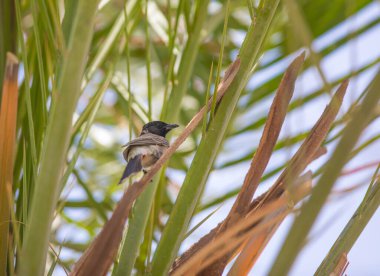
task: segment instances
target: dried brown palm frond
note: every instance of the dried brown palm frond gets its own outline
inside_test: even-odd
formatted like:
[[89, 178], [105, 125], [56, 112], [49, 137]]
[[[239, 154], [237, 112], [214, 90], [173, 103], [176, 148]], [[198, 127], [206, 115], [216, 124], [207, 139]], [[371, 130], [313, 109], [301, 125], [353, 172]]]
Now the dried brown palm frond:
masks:
[[[239, 219], [247, 215], [247, 212], [259, 212], [266, 205], [282, 196], [284, 191], [290, 188], [289, 184], [299, 177], [303, 170], [316, 158], [325, 152], [321, 146], [339, 110], [348, 85], [348, 81], [344, 81], [338, 89], [331, 101], [297, 152], [289, 162], [287, 167], [267, 193], [251, 202], [254, 193], [271, 154], [275, 142], [278, 136], [274, 135], [281, 129], [281, 123], [285, 114], [280, 112], [276, 114], [274, 112], [279, 106], [283, 105], [291, 99], [286, 97], [282, 100], [277, 97], [284, 87], [291, 92], [294, 88], [296, 67], [300, 66], [301, 55], [288, 68], [284, 76], [274, 101], [272, 105], [260, 144], [249, 171], [244, 182], [243, 187], [230, 212], [226, 219], [202, 238], [181, 256], [177, 259], [172, 268], [172, 273], [177, 273], [177, 269], [186, 264], [190, 258], [198, 254], [200, 250], [211, 245], [216, 238], [221, 235]], [[207, 266], [198, 274], [211, 275], [218, 275], [222, 273], [227, 263], [237, 252], [241, 247], [235, 246], [223, 256]], [[281, 222], [281, 219], [278, 224], [273, 226], [267, 231], [265, 236], [258, 237], [262, 245], [256, 247], [256, 252], [250, 256], [255, 259], [262, 250]], [[272, 139], [267, 143], [268, 133], [272, 133]], [[274, 120], [274, 115], [280, 116]], [[253, 243], [247, 239], [245, 242]], [[273, 121], [278, 123], [273, 125]], [[197, 267], [203, 265], [199, 263]]]
[[[239, 248], [249, 237], [256, 236], [281, 221], [293, 210], [294, 205], [311, 191], [311, 179], [312, 175], [310, 172], [299, 178], [293, 186], [292, 184], [293, 193], [284, 193], [274, 201], [266, 205], [260, 212], [250, 211], [243, 217], [241, 217], [232, 225], [221, 234], [216, 237], [208, 246], [204, 247], [190, 258], [187, 262], [172, 273], [174, 275], [200, 274], [206, 274], [203, 270], [213, 263], [215, 261], [224, 256], [236, 248]], [[290, 201], [294, 204], [289, 204]]]
[[339, 261], [332, 274], [332, 276], [340, 276], [344, 275], [345, 272], [349, 264], [349, 263], [346, 252], [345, 254], [344, 252], [339, 260]]
[[6, 273], [8, 255], [9, 231], [12, 206], [13, 171], [17, 116], [18, 92], [18, 85], [17, 81], [18, 75], [18, 60], [14, 55], [8, 52], [6, 58], [6, 63], [2, 94], [0, 116], [0, 276]]

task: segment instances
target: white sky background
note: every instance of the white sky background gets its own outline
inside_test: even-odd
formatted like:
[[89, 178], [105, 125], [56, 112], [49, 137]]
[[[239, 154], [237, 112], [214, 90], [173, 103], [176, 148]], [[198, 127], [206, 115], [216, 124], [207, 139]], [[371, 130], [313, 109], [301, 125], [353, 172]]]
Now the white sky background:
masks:
[[[360, 203], [366, 190], [365, 186], [343, 197], [333, 197], [326, 209], [321, 213], [311, 235], [311, 239], [297, 260], [290, 274], [295, 275], [312, 275]], [[351, 42], [340, 47], [324, 59], [322, 65], [325, 74], [330, 82], [339, 78], [344, 74], [380, 57], [380, 23]], [[380, 246], [379, 228], [380, 212], [378, 211], [372, 219], [351, 251], [348, 257], [350, 263], [346, 272], [349, 275], [380, 275], [380, 256], [377, 250]], [[205, 192], [205, 199], [215, 198], [240, 186], [249, 167], [250, 161], [226, 169], [216, 170], [210, 175]], [[318, 97], [303, 108], [289, 114], [285, 122], [281, 137], [308, 130], [314, 125], [328, 102], [329, 97]], [[380, 17], [380, 2], [373, 2], [356, 15], [350, 18], [333, 30], [317, 38], [313, 46], [319, 51], [329, 45], [343, 34], [349, 31], [353, 31], [364, 23]], [[257, 146], [259, 142], [261, 131], [255, 131], [229, 140], [225, 143], [223, 152], [216, 161], [216, 165], [243, 155]], [[284, 239], [292, 221], [291, 217], [285, 220], [263, 253], [250, 275], [266, 275]], [[186, 249], [204, 235], [226, 216], [232, 205], [234, 198], [225, 204], [184, 242], [182, 250]], [[349, 106], [365, 88], [380, 67], [376, 66], [351, 81], [343, 107], [343, 114]], [[307, 69], [297, 81], [294, 99], [303, 96], [321, 87], [321, 81], [315, 69]], [[282, 73], [294, 56], [287, 58], [260, 72], [255, 73], [248, 86], [252, 89], [269, 78], [274, 74]], [[354, 159], [345, 169], [357, 167], [361, 165], [380, 160], [380, 143], [377, 141]], [[82, 242], [89, 239], [88, 233], [68, 224], [60, 227], [58, 240], [68, 240]], [[352, 186], [370, 178], [375, 168], [371, 168], [360, 173], [341, 178], [336, 186], [340, 188]], [[268, 111], [272, 98], [260, 101], [260, 106], [256, 106], [236, 122], [242, 126], [247, 119], [265, 115]], [[274, 154], [267, 169], [273, 168], [284, 160], [288, 160], [298, 147], [294, 147], [288, 151], [284, 151]], [[373, 123], [362, 136], [361, 141], [380, 133], [379, 119]], [[95, 125], [92, 130], [103, 137], [114, 139], [112, 131]], [[68, 210], [64, 212], [72, 218], [84, 218], [89, 214], [84, 211]], [[180, 184], [184, 180], [184, 174], [169, 169], [170, 176]], [[213, 210], [208, 210], [198, 215], [192, 222], [190, 227], [194, 226]], [[69, 196], [70, 200], [83, 198], [83, 192], [73, 189]], [[272, 178], [259, 187], [258, 194], [264, 192], [274, 182]], [[73, 257], [73, 252], [63, 249], [61, 253], [61, 258]], [[313, 164], [310, 168], [316, 168], [329, 156], [327, 155]], [[55, 275], [65, 275], [61, 269], [55, 269]], [[330, 155], [333, 150], [332, 144], [328, 149]], [[264, 60], [275, 52], [263, 57]]]

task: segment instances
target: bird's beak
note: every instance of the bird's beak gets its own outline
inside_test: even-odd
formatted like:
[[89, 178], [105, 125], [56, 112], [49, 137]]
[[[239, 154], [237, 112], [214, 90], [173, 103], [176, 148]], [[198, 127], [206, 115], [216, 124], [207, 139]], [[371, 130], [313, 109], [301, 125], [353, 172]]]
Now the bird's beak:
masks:
[[177, 124], [167, 124], [165, 127], [166, 130], [169, 131], [175, 128], [179, 127], [179, 125]]

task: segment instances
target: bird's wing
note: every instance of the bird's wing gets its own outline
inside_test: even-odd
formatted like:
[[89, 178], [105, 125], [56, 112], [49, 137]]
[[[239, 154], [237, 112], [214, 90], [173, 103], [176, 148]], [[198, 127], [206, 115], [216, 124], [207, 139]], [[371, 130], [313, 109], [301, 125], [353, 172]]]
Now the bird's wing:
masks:
[[128, 154], [131, 148], [137, 146], [143, 146], [156, 145], [160, 146], [169, 147], [169, 143], [164, 137], [157, 135], [149, 133], [140, 136], [132, 140], [122, 147], [126, 147], [123, 153], [125, 160], [128, 160]]
[[124, 147], [147, 145], [158, 145], [162, 146], [169, 147], [169, 143], [168, 142], [164, 137], [157, 135], [149, 133], [145, 134], [144, 134], [132, 140], [123, 146]]

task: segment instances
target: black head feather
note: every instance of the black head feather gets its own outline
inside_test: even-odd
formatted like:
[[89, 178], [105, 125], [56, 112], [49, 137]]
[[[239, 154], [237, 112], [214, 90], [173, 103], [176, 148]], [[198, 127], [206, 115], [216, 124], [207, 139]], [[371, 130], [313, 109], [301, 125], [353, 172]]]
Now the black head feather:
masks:
[[168, 132], [173, 129], [178, 127], [178, 125], [176, 124], [168, 124], [164, 122], [160, 121], [153, 121], [144, 125], [141, 134], [151, 133], [154, 134], [164, 137], [165, 137]]

